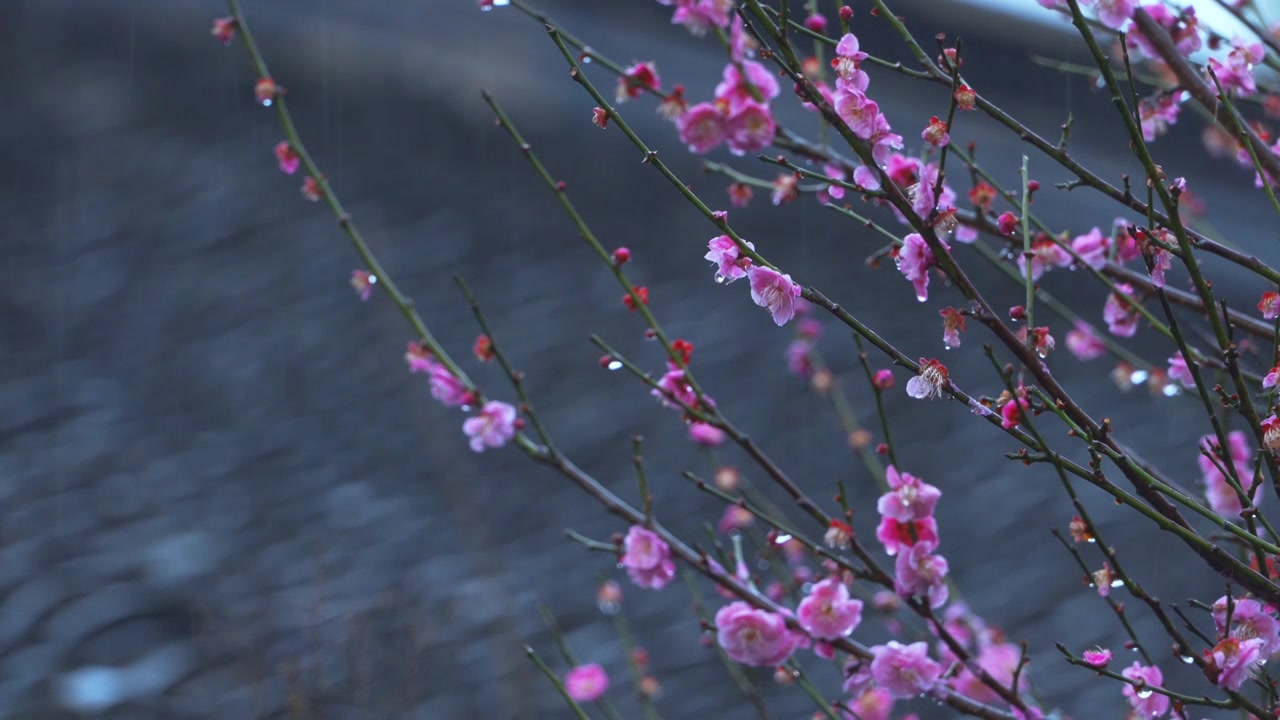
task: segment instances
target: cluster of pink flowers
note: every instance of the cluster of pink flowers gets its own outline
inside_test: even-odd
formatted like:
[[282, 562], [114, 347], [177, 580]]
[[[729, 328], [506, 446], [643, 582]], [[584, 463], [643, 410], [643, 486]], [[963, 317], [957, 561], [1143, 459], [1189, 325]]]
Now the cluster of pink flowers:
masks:
[[[790, 276], [767, 267], [753, 265], [751, 258], [743, 253], [741, 247], [730, 237], [722, 235], [709, 240], [705, 258], [716, 266], [715, 279], [717, 283], [726, 284], [745, 277], [749, 282], [751, 298], [755, 304], [769, 310], [774, 321], [779, 326], [784, 325], [803, 310], [802, 289]], [[755, 250], [752, 243], [744, 241], [745, 248]]]
[[660, 5], [675, 6], [671, 23], [682, 25], [692, 34], [699, 37], [704, 35], [712, 28], [725, 28], [729, 26], [731, 13], [734, 6], [734, 0], [657, 0]]
[[875, 534], [890, 556], [895, 556], [895, 591], [904, 598], [920, 597], [926, 599], [930, 607], [937, 608], [946, 603], [948, 590], [945, 580], [948, 570], [947, 559], [934, 553], [938, 545], [937, 521], [932, 514], [942, 493], [939, 489], [908, 473], [900, 472], [892, 465], [886, 469], [886, 480], [891, 490], [880, 497], [876, 507], [882, 518]]
[[674, 119], [681, 139], [694, 154], [705, 154], [724, 143], [735, 156], [760, 152], [769, 146], [777, 130], [770, 103], [779, 93], [778, 81], [759, 61], [745, 60], [739, 64], [730, 63], [725, 66], [722, 81], [716, 86], [713, 100], [692, 105]]
[[1213, 648], [1204, 651], [1206, 675], [1219, 686], [1233, 691], [1238, 690], [1272, 656], [1280, 651], [1280, 623], [1273, 614], [1276, 609], [1251, 598], [1229, 599], [1224, 596], [1214, 603], [1212, 612], [1219, 641]]
[[620, 562], [633, 582], [639, 587], [656, 590], [665, 587], [675, 576], [675, 564], [670, 546], [656, 533], [637, 524], [630, 528], [623, 541]]
[[1215, 58], [1209, 58], [1208, 66], [1221, 84], [1224, 90], [1240, 97], [1247, 97], [1257, 93], [1257, 86], [1253, 71], [1254, 66], [1263, 62], [1266, 56], [1265, 49], [1261, 43], [1246, 43], [1238, 39], [1233, 42], [1233, 48], [1226, 57], [1225, 62], [1221, 62]]
[[[1017, 667], [1022, 659], [1022, 651], [1019, 646], [1004, 639], [1004, 634], [997, 628], [989, 625], [962, 603], [956, 603], [949, 606], [943, 616], [943, 628], [973, 659], [977, 666], [1000, 685], [1009, 688], [1014, 687], [1014, 676], [1018, 674], [1017, 690], [1020, 694], [1028, 688], [1030, 682], [1026, 673], [1017, 674]], [[1005, 701], [975, 673], [969, 667], [962, 667], [956, 675], [948, 680], [948, 685], [961, 694], [988, 705], [999, 706], [1005, 705]], [[959, 664], [959, 660], [948, 644], [940, 640], [937, 644], [937, 655], [944, 666]]]

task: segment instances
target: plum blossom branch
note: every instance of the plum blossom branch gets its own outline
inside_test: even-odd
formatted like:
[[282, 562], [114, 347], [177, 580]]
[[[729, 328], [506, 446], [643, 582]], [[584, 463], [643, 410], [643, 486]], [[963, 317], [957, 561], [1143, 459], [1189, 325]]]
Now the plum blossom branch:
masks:
[[[1203, 107], [1211, 112], [1221, 127], [1230, 128], [1233, 123], [1231, 115], [1210, 86], [1202, 80], [1190, 63], [1177, 48], [1167, 32], [1143, 7], [1137, 7], [1132, 16], [1133, 22], [1178, 80], [1179, 84]], [[1255, 132], [1246, 127], [1247, 144], [1271, 178], [1280, 178], [1280, 159]]]
[[[1067, 0], [1076, 26], [1100, 70], [1130, 135], [1132, 150], [1146, 169], [1149, 186], [1159, 197], [1169, 216], [1169, 225], [1177, 240], [1182, 260], [1202, 301], [1240, 400], [1239, 407], [1260, 447], [1265, 446], [1260, 419], [1253, 405], [1252, 398], [1234, 361], [1235, 349], [1228, 336], [1228, 332], [1216, 309], [1210, 284], [1205, 280], [1192, 250], [1192, 245], [1178, 213], [1176, 196], [1164, 185], [1162, 174], [1156, 167], [1141, 131], [1132, 115], [1127, 110], [1113, 71], [1082, 15], [1078, 0]], [[1184, 72], [1190, 69], [1165, 32], [1142, 8], [1137, 8], [1133, 19], [1159, 50], [1162, 43], [1167, 46], [1161, 53], [1172, 52], [1172, 57], [1164, 57], [1185, 85], [1187, 81], [1174, 65], [1180, 63]], [[1280, 469], [1274, 456], [1268, 453], [1265, 460], [1276, 494], [1280, 498]], [[1280, 157], [1269, 155], [1275, 166], [1265, 165], [1268, 170], [1280, 170]], [[1193, 76], [1192, 80], [1204, 90], [1204, 83]], [[1280, 172], [1275, 172], [1272, 177], [1280, 177]]]

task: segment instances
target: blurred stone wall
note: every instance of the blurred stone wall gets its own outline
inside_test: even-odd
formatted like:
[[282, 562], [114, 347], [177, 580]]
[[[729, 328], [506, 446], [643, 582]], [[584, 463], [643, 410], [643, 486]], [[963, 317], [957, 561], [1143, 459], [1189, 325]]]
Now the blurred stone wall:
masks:
[[[556, 656], [536, 606], [552, 608], [580, 657], [609, 667], [626, 711], [625, 675], [611, 625], [595, 611], [594, 588], [612, 563], [564, 541], [566, 527], [603, 539], [624, 528], [563, 480], [511, 449], [475, 455], [466, 448], [458, 415], [437, 406], [400, 360], [409, 329], [383, 297], [359, 304], [345, 283], [357, 261], [331, 219], [274, 168], [275, 115], [252, 105], [253, 76], [241, 47], [221, 48], [206, 33], [218, 2], [36, 0], [8, 5], [0, 72], [11, 106], [0, 122], [0, 273], [0, 664], [0, 718], [564, 718], [558, 698], [520, 651], [525, 642]], [[618, 291], [478, 99], [485, 86], [504, 103], [607, 244], [632, 247], [634, 272], [671, 334], [692, 340], [708, 391], [818, 498], [843, 477], [861, 509], [877, 494], [823, 405], [782, 369], [787, 335], [750, 303], [744, 286], [718, 287], [701, 256], [710, 230], [615, 133], [588, 125], [591, 103], [571, 81], [541, 28], [508, 10], [481, 15], [469, 3], [246, 2], [307, 141], [366, 235], [441, 339], [463, 359], [476, 332], [450, 276], [467, 277], [562, 448], [614, 491], [633, 498], [629, 437], [641, 433], [663, 523], [693, 536], [719, 509], [679, 478], [680, 470], [708, 471], [677, 420], [624, 374], [599, 371], [587, 334], [595, 331], [656, 372], [662, 360], [617, 302]], [[944, 549], [972, 607], [1033, 647], [1031, 673], [1042, 698], [1085, 718], [1121, 712], [1118, 689], [1062, 665], [1051, 642], [1120, 644], [1118, 628], [1047, 531], [1072, 516], [1054, 476], [1001, 459], [1010, 443], [947, 402], [911, 403], [896, 400], [888, 407], [904, 467], [941, 487]], [[817, 285], [912, 354], [942, 354], [935, 303], [919, 307], [897, 272], [863, 267], [878, 238], [805, 201], [733, 212], [736, 227], [803, 283]], [[1076, 115], [1075, 152], [1110, 179], [1132, 170], [1109, 106], [1080, 80], [1029, 68], [1017, 33], [990, 34], [992, 20], [969, 17], [968, 71], [982, 89], [1052, 137], [1069, 112]], [[710, 652], [702, 648], [683, 589], [654, 594], [625, 586], [625, 607], [664, 686], [664, 717], [752, 717]], [[656, 58], [668, 84], [683, 82], [694, 100], [708, 95], [721, 67], [710, 43], [693, 43], [651, 3], [584, 4], [547, 3], [576, 32], [619, 60]], [[1193, 488], [1196, 403], [1133, 393], [1120, 399], [1099, 366], [1079, 367], [1064, 356], [1054, 367], [1092, 413], [1113, 417], [1121, 436]], [[1169, 600], [1216, 597], [1221, 585], [1172, 540], [1090, 493], [1089, 500], [1132, 571]], [[1233, 241], [1258, 251], [1272, 241], [1265, 202], [1235, 200], [1251, 186], [1248, 174], [1200, 160], [1195, 129], [1179, 128], [1160, 145], [1169, 175], [1187, 174]], [[1036, 157], [1043, 216], [1078, 233], [1110, 222], [1116, 211], [1083, 189], [1064, 196], [1051, 188], [1067, 176]], [[938, 89], [873, 72], [874, 94], [906, 137], [944, 108]], [[725, 205], [722, 180], [703, 174], [645, 102], [625, 107], [637, 127], [713, 205]], [[964, 115], [955, 136], [979, 140], [979, 158], [1002, 177], [1015, 178], [1022, 148], [988, 122]], [[831, 325], [821, 347], [854, 398], [861, 423], [875, 423], [848, 335]], [[975, 330], [946, 361], [967, 386], [993, 392]], [[1102, 293], [1061, 272], [1045, 285], [1100, 319]], [[776, 717], [806, 717], [809, 701], [762, 678]], [[1017, 304], [1022, 291], [972, 260], [996, 307]], [[1262, 288], [1214, 265], [1220, 291], [1248, 303]], [[887, 29], [866, 18], [865, 47], [901, 57]], [[496, 368], [467, 366], [495, 396], [508, 396]], [[946, 26], [946, 16], [923, 12], [911, 17], [926, 38]], [[1136, 345], [1157, 362], [1172, 352], [1144, 329]], [[1038, 53], [1066, 52], [1070, 40], [1037, 34]], [[1151, 619], [1135, 610], [1134, 621], [1161, 648]], [[811, 118], [792, 108], [787, 124], [810, 129]], [[837, 674], [822, 668], [817, 679], [833, 688]]]

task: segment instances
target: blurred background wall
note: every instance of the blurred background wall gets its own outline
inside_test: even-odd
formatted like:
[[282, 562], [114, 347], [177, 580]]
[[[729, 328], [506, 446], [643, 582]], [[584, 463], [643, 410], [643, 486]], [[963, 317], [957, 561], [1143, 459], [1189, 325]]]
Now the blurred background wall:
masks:
[[[512, 449], [472, 455], [455, 414], [436, 405], [400, 359], [409, 329], [382, 296], [361, 305], [346, 284], [356, 260], [333, 221], [275, 169], [276, 118], [251, 102], [254, 77], [241, 46], [223, 49], [207, 35], [221, 4], [194, 0], [12, 0], [4, 6], [1, 76], [11, 106], [0, 121], [0, 400], [0, 718], [553, 718], [567, 713], [520, 650], [526, 642], [555, 657], [536, 605], [551, 607], [581, 658], [603, 663], [624, 687], [622, 660], [611, 625], [595, 608], [594, 589], [613, 563], [563, 540], [565, 527], [602, 539], [624, 528], [564, 481]], [[244, 4], [310, 147], [376, 250], [445, 344], [464, 359], [476, 331], [449, 277], [458, 272], [472, 285], [562, 448], [613, 490], [633, 498], [629, 437], [643, 433], [660, 515], [666, 525], [693, 536], [720, 511], [678, 476], [681, 470], [710, 471], [676, 419], [623, 374], [600, 371], [586, 333], [595, 331], [655, 372], [662, 359], [617, 301], [619, 293], [478, 98], [487, 87], [511, 113], [608, 245], [626, 245], [668, 331], [692, 341], [710, 393], [816, 496], [826, 497], [843, 477], [858, 507], [869, 508], [877, 493], [821, 401], [783, 370], [787, 339], [739, 286], [719, 288], [701, 257], [712, 229], [639, 160], [619, 133], [589, 126], [590, 107], [540, 27], [509, 9], [480, 14], [471, 2], [248, 1]], [[1065, 668], [1051, 642], [1121, 644], [1119, 629], [1048, 532], [1072, 516], [1054, 476], [1001, 459], [1010, 443], [946, 402], [902, 403], [889, 406], [905, 468], [940, 486], [944, 550], [972, 608], [1033, 648], [1032, 677], [1044, 702], [1083, 718], [1122, 713], [1118, 688]], [[1051, 138], [1070, 112], [1077, 157], [1114, 182], [1133, 168], [1110, 106], [1080, 77], [1059, 75], [1026, 62], [1030, 53], [1073, 58], [1074, 40], [1058, 27], [948, 3], [897, 3], [922, 39], [946, 29], [966, 37], [966, 72], [978, 88]], [[942, 354], [935, 305], [918, 306], [893, 268], [866, 269], [878, 238], [806, 199], [777, 209], [760, 197], [734, 224], [801, 282], [822, 288], [912, 354]], [[683, 590], [645, 592], [624, 584], [626, 614], [650, 651], [666, 717], [753, 717], [699, 636]], [[597, 49], [621, 60], [656, 59], [667, 84], [684, 83], [694, 101], [709, 96], [722, 64], [712, 44], [693, 42], [655, 2], [547, 0], [544, 7]], [[1144, 455], [1170, 460], [1172, 476], [1194, 489], [1194, 401], [1116, 393], [1101, 365], [1082, 367], [1064, 357], [1055, 370]], [[1246, 172], [1202, 159], [1197, 128], [1185, 122], [1157, 145], [1169, 176], [1188, 175], [1217, 228], [1246, 249], [1274, 255], [1274, 224]], [[1091, 493], [1090, 502], [1134, 574], [1171, 600], [1217, 597], [1221, 584], [1167, 539]], [[1089, 192], [1056, 193], [1064, 172], [1033, 156], [1040, 215], [1074, 234], [1110, 224], [1117, 211]], [[946, 104], [938, 89], [873, 71], [873, 94], [908, 139]], [[704, 174], [646, 102], [623, 106], [638, 129], [713, 206], [726, 206], [722, 179]], [[1015, 179], [1023, 147], [984, 120], [962, 116], [954, 137], [979, 142], [979, 159], [1004, 180]], [[866, 426], [875, 425], [852, 344], [834, 325], [821, 345]], [[974, 330], [946, 362], [975, 389], [988, 378]], [[1062, 273], [1045, 284], [1099, 321], [1103, 294]], [[856, 25], [868, 51], [905, 59], [894, 37], [861, 9]], [[807, 717], [809, 701], [762, 678], [776, 717]], [[1017, 304], [1022, 291], [973, 259], [995, 307]], [[1219, 291], [1248, 304], [1263, 288], [1213, 264]], [[1144, 329], [1134, 345], [1157, 364], [1173, 351]], [[508, 396], [496, 368], [467, 366], [494, 395]], [[813, 119], [790, 107], [783, 120], [808, 132]], [[1150, 618], [1134, 611], [1135, 624], [1162, 648]], [[821, 667], [817, 680], [834, 689], [837, 673]]]

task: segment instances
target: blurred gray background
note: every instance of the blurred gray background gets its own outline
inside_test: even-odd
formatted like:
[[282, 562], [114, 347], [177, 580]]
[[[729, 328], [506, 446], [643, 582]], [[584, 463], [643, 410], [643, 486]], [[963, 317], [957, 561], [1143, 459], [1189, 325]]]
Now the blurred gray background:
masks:
[[[551, 607], [580, 657], [609, 668], [620, 708], [633, 709], [612, 624], [595, 609], [595, 584], [613, 563], [563, 540], [567, 526], [601, 539], [625, 529], [565, 481], [512, 449], [472, 455], [459, 428], [462, 417], [437, 405], [400, 359], [410, 330], [382, 295], [361, 305], [346, 284], [357, 259], [325, 210], [300, 200], [298, 182], [277, 172], [270, 150], [280, 137], [274, 114], [252, 104], [253, 74], [242, 47], [222, 48], [207, 35], [220, 2], [11, 0], [0, 11], [0, 73], [10, 106], [0, 123], [0, 273], [0, 718], [561, 718], [569, 714], [520, 650], [526, 642], [558, 660], [535, 606]], [[601, 372], [586, 334], [594, 331], [655, 372], [662, 359], [617, 301], [620, 293], [480, 101], [481, 86], [501, 100], [608, 245], [626, 245], [667, 330], [696, 344], [695, 362], [711, 395], [817, 498], [830, 497], [837, 477], [849, 484], [868, 538], [876, 491], [824, 404], [783, 369], [788, 335], [751, 304], [743, 284], [721, 289], [701, 256], [713, 230], [639, 159], [620, 133], [589, 126], [591, 102], [572, 81], [542, 28], [509, 8], [482, 15], [471, 2], [247, 1], [246, 10], [311, 149], [376, 250], [440, 337], [494, 396], [510, 396], [495, 368], [469, 362], [475, 329], [450, 277], [466, 276], [562, 448], [609, 487], [634, 499], [628, 438], [643, 433], [661, 520], [693, 538], [720, 510], [678, 477], [683, 469], [708, 470], [677, 419], [624, 374]], [[1066, 667], [1051, 643], [1121, 645], [1119, 626], [1048, 532], [1073, 515], [1054, 475], [1002, 460], [1010, 441], [946, 402], [916, 403], [894, 394], [889, 410], [904, 467], [944, 489], [939, 515], [950, 568], [974, 609], [1032, 647], [1031, 676], [1041, 700], [1083, 719], [1124, 713], [1118, 687]], [[1030, 66], [1029, 52], [1076, 58], [1071, 35], [944, 3], [898, 3], [923, 41], [944, 29], [966, 37], [966, 71], [974, 85], [1048, 137], [1073, 112], [1075, 154], [1113, 182], [1133, 168], [1111, 107], [1084, 80]], [[891, 266], [869, 271], [862, 262], [882, 241], [806, 199], [774, 209], [761, 192], [752, 208], [732, 211], [736, 228], [799, 281], [820, 287], [911, 354], [942, 356], [937, 307], [959, 299], [939, 282], [924, 306]], [[754, 717], [700, 638], [683, 588], [646, 593], [622, 580], [628, 617], [651, 654], [665, 717]], [[543, 6], [597, 49], [621, 61], [655, 59], [667, 85], [684, 83], [692, 100], [708, 99], [723, 62], [712, 42], [693, 42], [655, 2], [547, 0]], [[1062, 351], [1055, 368], [1095, 417], [1111, 416], [1121, 437], [1194, 489], [1197, 402], [1115, 392], [1102, 363], [1080, 367]], [[1169, 176], [1188, 175], [1218, 232], [1274, 260], [1274, 219], [1247, 172], [1202, 158], [1197, 127], [1189, 120], [1156, 145]], [[1086, 492], [1130, 570], [1166, 600], [1215, 599], [1222, 585], [1175, 541]], [[1033, 155], [1040, 214], [1073, 234], [1109, 225], [1117, 211], [1093, 193], [1052, 190], [1067, 175]], [[919, 128], [945, 109], [945, 91], [873, 70], [872, 91], [914, 151]], [[727, 207], [723, 179], [703, 174], [647, 100], [622, 107], [630, 121], [714, 207]], [[952, 136], [979, 142], [978, 158], [1003, 179], [1015, 179], [1023, 148], [984, 119], [962, 115]], [[848, 335], [830, 324], [821, 345], [868, 427], [875, 421]], [[945, 359], [964, 388], [997, 393], [974, 329]], [[1062, 272], [1044, 283], [1101, 324], [1102, 291]], [[906, 59], [890, 30], [855, 2], [864, 50]], [[1018, 303], [1022, 292], [972, 255], [964, 256], [997, 308]], [[775, 687], [761, 674], [775, 717], [807, 718], [814, 708], [800, 691]], [[1210, 262], [1218, 291], [1249, 308], [1264, 287]], [[1146, 328], [1132, 346], [1158, 364], [1173, 351]], [[1167, 677], [1198, 693], [1204, 684], [1161, 653]], [[1158, 654], [1167, 644], [1133, 601], [1130, 614]], [[813, 118], [782, 99], [787, 126], [811, 133]], [[809, 661], [823, 687], [835, 693], [838, 673]], [[740, 159], [737, 167], [770, 177], [759, 163]], [[885, 638], [870, 622], [863, 640]]]

